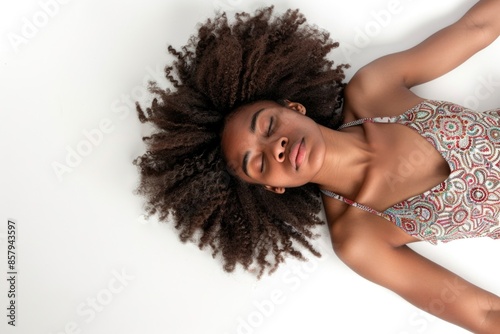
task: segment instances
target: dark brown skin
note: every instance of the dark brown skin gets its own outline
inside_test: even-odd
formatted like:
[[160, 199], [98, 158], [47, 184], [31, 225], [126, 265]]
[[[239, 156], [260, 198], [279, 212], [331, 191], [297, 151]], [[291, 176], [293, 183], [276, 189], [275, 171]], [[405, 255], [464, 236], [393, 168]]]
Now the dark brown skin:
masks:
[[[437, 185], [447, 178], [450, 172], [447, 162], [415, 131], [403, 125], [367, 123], [337, 131], [319, 125], [307, 124], [301, 117], [308, 112], [300, 103], [287, 101], [286, 109], [265, 101], [242, 107], [228, 122], [222, 141], [222, 146], [229, 163], [235, 166], [237, 175], [245, 181], [262, 185], [268, 190], [278, 193], [286, 192], [287, 186], [294, 186], [294, 176], [301, 181], [310, 182], [380, 211]], [[397, 293], [414, 305], [450, 322], [477, 333], [500, 333], [500, 298], [464, 280], [451, 272], [415, 253], [406, 245], [417, 240], [384, 219], [323, 195], [323, 200], [334, 250], [347, 265], [364, 277]], [[458, 66], [471, 56], [491, 43], [500, 35], [500, 0], [482, 0], [469, 10], [464, 17], [454, 24], [436, 33], [423, 42], [411, 49], [377, 59], [360, 70], [345, 88], [344, 123], [366, 117], [397, 116], [424, 100], [409, 89], [438, 77]], [[401, 157], [408, 158], [413, 151], [428, 146], [428, 155], [424, 162], [393, 189], [389, 189], [383, 173], [390, 172], [397, 173]], [[297, 137], [305, 137], [304, 164], [297, 170], [287, 157], [294, 156], [289, 144], [297, 142]], [[257, 125], [255, 133], [248, 130], [248, 123], [254, 113], [263, 108], [265, 117]], [[250, 152], [250, 175], [243, 173], [241, 161], [244, 152]], [[434, 300], [446, 300], [446, 308], [438, 310], [430, 306]], [[447, 294], [451, 283], [461, 292], [452, 296]], [[278, 127], [267, 133], [270, 118]], [[323, 156], [308, 157], [309, 152], [324, 152]], [[315, 126], [321, 139], [308, 134], [314, 132]], [[263, 173], [259, 173], [262, 161], [264, 165]], [[233, 131], [232, 127], [240, 128], [241, 132]]]

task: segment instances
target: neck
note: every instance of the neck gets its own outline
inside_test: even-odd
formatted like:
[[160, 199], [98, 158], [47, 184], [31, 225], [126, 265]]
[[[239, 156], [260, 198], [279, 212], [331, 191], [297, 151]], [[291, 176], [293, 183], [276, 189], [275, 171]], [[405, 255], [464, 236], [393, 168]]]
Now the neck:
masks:
[[320, 129], [326, 144], [325, 158], [322, 167], [313, 180], [320, 188], [332, 191], [350, 198], [354, 197], [359, 191], [365, 178], [367, 170], [373, 158], [373, 151], [368, 144], [362, 131], [335, 131], [320, 125]]

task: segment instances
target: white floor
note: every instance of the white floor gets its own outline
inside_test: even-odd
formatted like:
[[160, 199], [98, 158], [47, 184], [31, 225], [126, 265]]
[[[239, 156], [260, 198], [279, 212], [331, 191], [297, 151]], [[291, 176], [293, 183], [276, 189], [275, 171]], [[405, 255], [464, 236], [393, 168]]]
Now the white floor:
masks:
[[[143, 152], [141, 137], [145, 130], [135, 117], [134, 100], [148, 102], [144, 92], [148, 80], [162, 80], [162, 69], [169, 59], [165, 52], [167, 44], [182, 45], [195, 30], [195, 26], [217, 10], [236, 11], [251, 10], [274, 3], [278, 11], [300, 7], [310, 21], [330, 31], [342, 46], [331, 54], [334, 58], [352, 64], [348, 78], [360, 67], [378, 56], [412, 46], [432, 33], [458, 19], [471, 5], [471, 1], [399, 0], [320, 1], [278, 0], [161, 0], [134, 1], [130, 0], [42, 0], [4, 1], [0, 2], [0, 153], [0, 259], [1, 277], [7, 277], [8, 219], [14, 220], [17, 227], [16, 264], [16, 327], [8, 326], [9, 286], [7, 279], [0, 279], [0, 333], [173, 333], [177, 334], [360, 333], [402, 334], [431, 333], [466, 333], [415, 308], [393, 293], [364, 280], [343, 265], [330, 250], [325, 231], [318, 245], [325, 251], [322, 259], [312, 259], [309, 263], [291, 262], [271, 277], [257, 281], [245, 273], [226, 274], [207, 252], [201, 252], [193, 244], [181, 244], [171, 225], [142, 219], [142, 199], [132, 194], [139, 176], [131, 161]], [[454, 71], [417, 89], [422, 96], [453, 101], [482, 110], [500, 106], [500, 40]], [[411, 247], [482, 287], [500, 295], [500, 241], [477, 239], [436, 246], [420, 244]]]

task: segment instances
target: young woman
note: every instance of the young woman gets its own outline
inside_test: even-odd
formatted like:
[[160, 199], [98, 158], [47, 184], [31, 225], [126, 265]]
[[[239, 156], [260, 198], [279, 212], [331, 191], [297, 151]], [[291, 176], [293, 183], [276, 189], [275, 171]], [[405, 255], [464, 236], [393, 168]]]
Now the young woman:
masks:
[[[314, 236], [312, 229], [322, 222], [314, 215], [322, 207], [317, 194], [320, 189], [334, 251], [347, 265], [364, 277], [394, 291], [413, 304], [442, 318], [477, 333], [497, 333], [500, 329], [500, 298], [472, 284], [412, 251], [406, 244], [423, 240], [433, 243], [461, 238], [487, 236], [497, 239], [500, 234], [500, 110], [478, 113], [449, 102], [426, 100], [413, 93], [410, 88], [438, 77], [451, 70], [494, 41], [500, 33], [500, 0], [481, 0], [459, 20], [411, 49], [380, 58], [362, 68], [346, 86], [342, 83], [344, 65], [335, 66], [325, 57], [336, 45], [325, 32], [307, 25], [298, 11], [289, 11], [279, 18], [272, 19], [272, 7], [253, 15], [239, 14], [231, 25], [223, 14], [199, 27], [198, 36], [180, 51], [169, 48], [178, 61], [166, 69], [167, 78], [174, 84], [175, 91], [151, 87], [159, 97], [145, 113], [138, 107], [140, 120], [152, 122], [159, 130], [146, 140], [149, 152], [136, 160], [142, 175], [139, 191], [148, 198], [148, 214], [159, 213], [161, 220], [173, 213], [182, 240], [195, 239], [197, 231], [200, 249], [209, 244], [215, 255], [221, 252], [225, 270], [232, 271], [239, 262], [245, 269], [272, 272], [287, 255], [303, 258], [297, 242], [319, 256], [309, 240]], [[460, 293], [452, 298], [442, 293], [450, 283], [460, 287]], [[433, 303], [444, 298], [449, 301], [444, 308], [432, 308]]]

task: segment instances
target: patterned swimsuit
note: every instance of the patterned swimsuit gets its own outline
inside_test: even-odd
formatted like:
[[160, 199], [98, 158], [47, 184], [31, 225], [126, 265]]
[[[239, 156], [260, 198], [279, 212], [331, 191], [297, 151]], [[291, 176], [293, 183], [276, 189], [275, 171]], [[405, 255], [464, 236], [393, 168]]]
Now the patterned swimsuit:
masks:
[[500, 237], [500, 109], [478, 112], [447, 102], [427, 100], [410, 109], [401, 115], [394, 117], [378, 117], [361, 119], [342, 125], [340, 129], [366, 122], [381, 123], [397, 123], [405, 125], [415, 130], [434, 146], [448, 163], [451, 173], [445, 181], [424, 193], [412, 197], [381, 212], [326, 190], [320, 190], [326, 195], [387, 219], [412, 236], [436, 244], [438, 240], [445, 242], [456, 239], [487, 236], [496, 239]]

